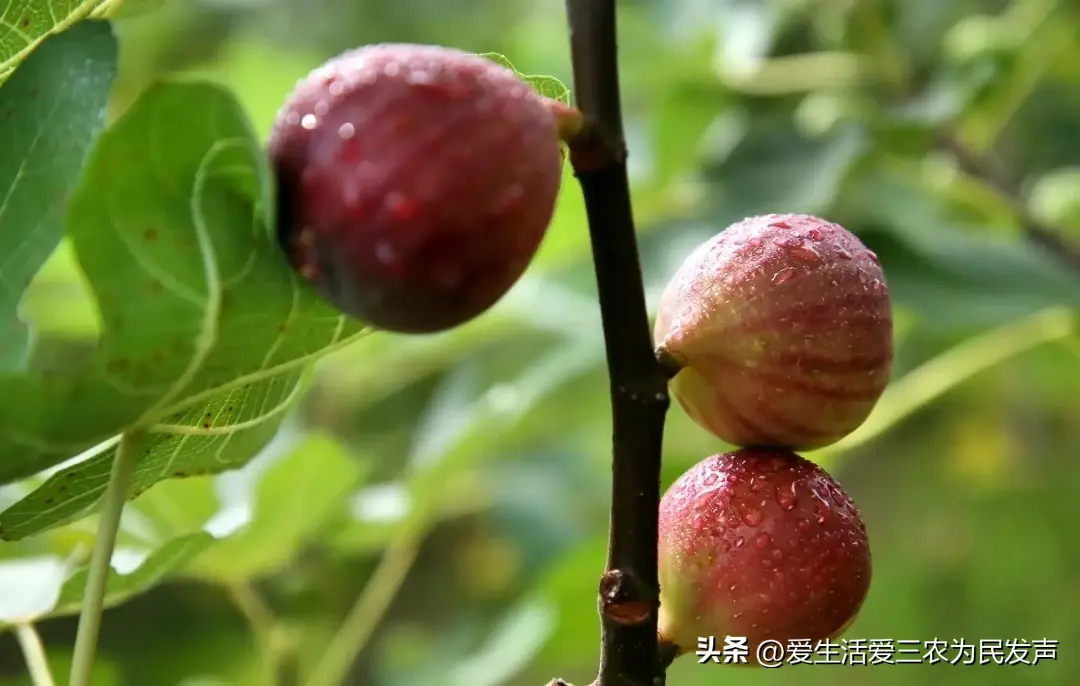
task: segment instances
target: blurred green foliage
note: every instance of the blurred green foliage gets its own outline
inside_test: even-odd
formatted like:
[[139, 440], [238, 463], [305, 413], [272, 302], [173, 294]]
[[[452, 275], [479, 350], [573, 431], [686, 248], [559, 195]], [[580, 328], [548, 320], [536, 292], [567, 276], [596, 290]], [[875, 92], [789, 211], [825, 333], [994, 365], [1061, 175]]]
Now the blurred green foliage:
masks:
[[[1070, 649], [1080, 638], [1078, 517], [1080, 344], [1074, 319], [1080, 276], [1024, 238], [1021, 217], [1032, 214], [1080, 251], [1080, 9], [1062, 0], [636, 0], [620, 3], [622, 82], [643, 264], [651, 302], [689, 248], [744, 215], [776, 211], [816, 212], [855, 230], [881, 258], [896, 306], [898, 355], [894, 383], [865, 427], [841, 445], [810, 455], [837, 475], [863, 511], [871, 536], [876, 571], [871, 596], [848, 637], [910, 639], [1050, 638], [1061, 642], [1058, 660], [1028, 666], [797, 667], [749, 672], [679, 660], [669, 673], [672, 686], [732, 684], [1071, 684], [1080, 664]], [[366, 594], [350, 621], [355, 634], [371, 632], [349, 683], [377, 686], [491, 686], [544, 683], [554, 675], [585, 684], [595, 675], [599, 630], [593, 597], [605, 554], [610, 438], [606, 376], [583, 205], [569, 170], [556, 219], [528, 276], [492, 312], [458, 330], [431, 337], [367, 336], [322, 360], [298, 410], [286, 419], [276, 439], [242, 471], [161, 482], [133, 501], [125, 515], [97, 674], [99, 685], [269, 685], [265, 655], [304, 675], [312, 670], [357, 597]], [[262, 139], [294, 80], [342, 49], [368, 42], [430, 42], [507, 55], [525, 74], [551, 74], [570, 84], [563, 4], [522, 0], [196, 0], [131, 3], [119, 24], [121, 66], [110, 114], [114, 120], [164, 74], [211, 80], [233, 91]], [[0, 607], [6, 618], [38, 608], [55, 617], [38, 622], [57, 675], [67, 672], [78, 594], [59, 585], [93, 542], [93, 516], [16, 543], [0, 543]], [[92, 351], [100, 322], [66, 241], [36, 277], [21, 306], [38, 331], [39, 363], [59, 365]], [[702, 457], [724, 449], [673, 407], [663, 456], [665, 485]], [[960, 169], [942, 141], [999, 159], [1016, 182], [1010, 195]], [[0, 639], [0, 684], [30, 684], [11, 632]], [[0, 489], [0, 506], [9, 506], [42, 482], [39, 478]], [[22, 47], [14, 30], [0, 39], [0, 74]], [[94, 13], [100, 3], [55, 3], [51, 11]], [[37, 28], [46, 3], [27, 5]]]

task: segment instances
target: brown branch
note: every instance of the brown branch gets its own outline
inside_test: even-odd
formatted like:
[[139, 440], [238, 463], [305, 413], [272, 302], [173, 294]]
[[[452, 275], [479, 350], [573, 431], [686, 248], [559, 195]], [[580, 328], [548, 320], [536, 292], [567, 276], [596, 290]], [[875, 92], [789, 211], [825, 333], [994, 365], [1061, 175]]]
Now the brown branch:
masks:
[[947, 133], [938, 137], [938, 147], [952, 155], [961, 171], [991, 187], [1007, 201], [1017, 215], [1021, 229], [1029, 242], [1047, 252], [1053, 257], [1072, 269], [1080, 273], [1080, 249], [1066, 241], [1053, 228], [1045, 226], [1033, 217], [1027, 209], [1020, 186], [1011, 176], [1006, 168], [991, 156], [981, 155], [967, 148], [953, 135]]
[[607, 570], [601, 580], [598, 603], [602, 621], [602, 652], [596, 686], [664, 686], [664, 670], [659, 657], [656, 632], [658, 601], [657, 560], [658, 513], [662, 441], [668, 401], [667, 376], [654, 355], [631, 207], [616, 55], [616, 13], [614, 0], [567, 0], [576, 104], [586, 118], [583, 130], [569, 141], [570, 160], [584, 195], [598, 289], [610, 382], [613, 423], [612, 493]]

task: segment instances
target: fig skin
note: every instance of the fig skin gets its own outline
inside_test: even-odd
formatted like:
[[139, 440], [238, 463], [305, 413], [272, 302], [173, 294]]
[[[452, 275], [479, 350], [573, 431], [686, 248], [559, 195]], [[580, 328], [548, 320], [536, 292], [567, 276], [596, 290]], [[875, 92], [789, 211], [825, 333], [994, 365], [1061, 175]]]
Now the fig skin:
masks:
[[865, 525], [850, 498], [824, 469], [787, 449], [748, 448], [709, 457], [685, 472], [667, 491], [660, 502], [658, 551], [660, 591], [659, 632], [664, 640], [679, 647], [681, 653], [695, 651], [699, 637], [743, 636], [748, 638], [751, 666], [756, 646], [766, 640], [808, 639], [815, 641], [840, 636], [855, 619], [868, 593], [871, 580], [871, 554]]
[[864, 422], [889, 382], [893, 357], [893, 323], [890, 296], [879, 260], [856, 236], [837, 224], [803, 214], [774, 214], [748, 218], [731, 226], [696, 248], [680, 266], [662, 294], [653, 334], [659, 351], [680, 367], [671, 384], [672, 393], [690, 417], [723, 441], [740, 446], [783, 446], [802, 451], [820, 448], [841, 440]]
[[336, 309], [378, 328], [403, 333], [432, 333], [464, 324], [493, 306], [522, 275], [539, 247], [551, 219], [561, 183], [563, 158], [557, 124], [547, 101], [511, 71], [482, 57], [450, 48], [405, 44], [378, 44], [349, 51], [325, 63], [297, 85], [278, 114], [269, 139], [268, 150], [277, 180], [279, 240], [293, 265]]

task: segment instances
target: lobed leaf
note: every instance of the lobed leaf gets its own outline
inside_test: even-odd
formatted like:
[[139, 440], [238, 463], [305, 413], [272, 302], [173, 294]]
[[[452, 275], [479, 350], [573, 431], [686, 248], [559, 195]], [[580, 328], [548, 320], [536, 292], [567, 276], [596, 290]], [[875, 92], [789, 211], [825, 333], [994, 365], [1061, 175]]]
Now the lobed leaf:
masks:
[[[7, 483], [54, 466], [135, 426], [155, 434], [137, 463], [131, 496], [168, 477], [221, 472], [244, 464], [270, 440], [289, 405], [299, 396], [304, 371], [312, 361], [364, 334], [364, 327], [334, 310], [300, 280], [286, 262], [273, 234], [272, 172], [238, 102], [223, 88], [203, 83], [161, 83], [150, 88], [102, 137], [71, 200], [68, 216], [70, 239], [99, 308], [102, 332], [96, 353], [80, 367], [56, 373], [0, 377], [0, 483]], [[35, 534], [89, 512], [103, 491], [110, 447], [88, 460], [61, 470], [26, 498], [0, 514], [0, 538], [12, 540]]]
[[[28, 284], [64, 238], [64, 207], [91, 147], [105, 125], [106, 107], [116, 74], [118, 47], [109, 22], [87, 21], [43, 41], [0, 90], [0, 120], [5, 132], [0, 138], [0, 260], [0, 362], [0, 372], [19, 370], [25, 363], [31, 347], [32, 332], [19, 316], [19, 307]], [[0, 22], [0, 56], [14, 33], [4, 39]], [[16, 16], [10, 5], [6, 16]]]

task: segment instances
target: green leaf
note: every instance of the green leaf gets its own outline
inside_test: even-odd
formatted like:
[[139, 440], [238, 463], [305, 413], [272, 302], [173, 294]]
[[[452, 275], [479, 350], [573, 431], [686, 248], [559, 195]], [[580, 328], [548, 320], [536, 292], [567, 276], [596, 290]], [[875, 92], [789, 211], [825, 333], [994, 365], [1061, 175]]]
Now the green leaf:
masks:
[[[117, 41], [108, 22], [87, 21], [75, 25], [72, 29], [46, 39], [0, 89], [0, 119], [7, 135], [0, 137], [0, 255], [5, 256], [0, 264], [0, 311], [0, 372], [14, 370], [23, 366], [31, 346], [31, 329], [20, 319], [18, 310], [26, 287], [63, 239], [65, 201], [77, 180], [86, 157], [105, 124], [106, 106], [116, 73]], [[0, 50], [4, 49], [5, 39], [0, 39]], [[16, 33], [8, 32], [7, 41]], [[14, 16], [9, 5], [8, 16]]]
[[821, 212], [835, 201], [851, 168], [865, 154], [869, 142], [864, 130], [858, 125], [840, 125], [824, 136], [811, 137], [799, 131], [788, 116], [760, 117], [746, 114], [734, 116], [725, 131], [737, 131], [741, 127], [745, 133], [725, 143], [726, 150], [706, 164], [702, 172], [708, 187], [706, 191], [715, 224], [720, 228], [748, 216], [773, 212]]
[[[39, 618], [75, 614], [79, 612], [88, 576], [88, 566], [71, 569], [63, 558], [55, 554], [40, 554], [0, 560], [0, 578], [6, 591], [0, 602], [0, 622], [31, 621]], [[214, 540], [211, 534], [201, 532], [176, 538], [150, 551], [119, 547], [114, 554], [106, 591], [106, 606], [117, 605], [133, 595], [150, 589], [170, 574], [183, 568], [210, 545]], [[121, 563], [136, 560], [135, 565]], [[118, 572], [118, 568], [130, 567]]]
[[[242, 466], [269, 443], [305, 388], [306, 369], [294, 369], [236, 389], [223, 392], [149, 427], [152, 435], [137, 463], [128, 495], [132, 499], [161, 480], [217, 473]], [[0, 514], [0, 539], [17, 540], [72, 521], [88, 514], [98, 503], [106, 488], [118, 440], [112, 439], [89, 458], [54, 474], [35, 490]]]
[[[111, 568], [106, 588], [105, 607], [114, 606], [137, 594], [153, 588], [169, 574], [188, 565], [215, 541], [209, 533], [197, 533], [170, 541], [152, 552], [132, 570], [123, 574]], [[49, 616], [78, 614], [88, 579], [88, 569], [84, 567], [76, 571], [63, 585], [56, 606]]]
[[314, 539], [323, 527], [345, 511], [347, 498], [359, 484], [363, 465], [337, 441], [329, 436], [313, 434], [301, 441], [286, 455], [267, 468], [255, 488], [250, 524], [219, 541], [195, 563], [191, 573], [224, 582], [238, 582], [265, 574], [287, 564], [304, 544]]
[[501, 65], [510, 70], [521, 79], [529, 83], [541, 96], [571, 105], [571, 96], [569, 88], [555, 77], [543, 75], [527, 75], [517, 70], [511, 62], [504, 56], [498, 53], [481, 53], [479, 56]]
[[0, 83], [51, 33], [58, 32], [77, 26], [79, 21], [87, 17], [99, 6], [104, 4], [103, 0], [9, 0], [4, 7], [0, 24], [4, 29], [0, 34]]
[[[272, 183], [267, 161], [240, 106], [226, 90], [204, 83], [174, 83], [152, 86], [102, 137], [71, 200], [68, 216], [72, 245], [98, 305], [103, 329], [96, 354], [80, 367], [54, 374], [0, 377], [0, 484], [27, 477], [138, 425], [156, 435], [136, 465], [132, 495], [169, 476], [216, 473], [243, 465], [269, 440], [287, 409], [300, 393], [304, 372], [314, 360], [364, 334], [363, 326], [336, 311], [301, 281], [284, 259], [272, 230]], [[85, 513], [102, 493], [111, 445], [92, 459], [60, 471], [35, 492], [0, 515], [0, 537], [11, 540], [31, 535]]]

